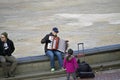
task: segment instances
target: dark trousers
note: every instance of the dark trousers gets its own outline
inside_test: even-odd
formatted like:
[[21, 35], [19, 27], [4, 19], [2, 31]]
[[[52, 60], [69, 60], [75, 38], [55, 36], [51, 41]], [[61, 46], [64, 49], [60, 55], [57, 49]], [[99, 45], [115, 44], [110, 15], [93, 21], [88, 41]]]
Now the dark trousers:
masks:
[[[3, 69], [4, 75], [7, 75], [9, 73], [14, 73], [15, 69], [16, 69], [17, 63], [16, 58], [13, 56], [0, 56], [0, 61]], [[10, 62], [12, 64], [9, 66], [8, 67], [7, 69], [7, 64], [5, 63]]]

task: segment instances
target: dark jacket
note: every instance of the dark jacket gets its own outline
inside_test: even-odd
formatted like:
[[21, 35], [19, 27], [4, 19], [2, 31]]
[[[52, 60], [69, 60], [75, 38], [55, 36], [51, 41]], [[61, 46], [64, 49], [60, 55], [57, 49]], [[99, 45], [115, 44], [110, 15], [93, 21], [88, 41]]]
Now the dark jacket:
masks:
[[9, 39], [7, 39], [7, 42], [5, 43], [7, 43], [9, 48], [6, 50], [4, 50], [4, 41], [3, 43], [0, 39], [0, 55], [4, 56], [8, 55], [6, 56], [11, 56], [15, 49], [13, 41]]
[[49, 34], [47, 34], [41, 41], [42, 44], [46, 43], [45, 44], [45, 48], [44, 46], [45, 53], [48, 49], [47, 48], [48, 43], [50, 42], [49, 37], [50, 36], [55, 36], [51, 33]]

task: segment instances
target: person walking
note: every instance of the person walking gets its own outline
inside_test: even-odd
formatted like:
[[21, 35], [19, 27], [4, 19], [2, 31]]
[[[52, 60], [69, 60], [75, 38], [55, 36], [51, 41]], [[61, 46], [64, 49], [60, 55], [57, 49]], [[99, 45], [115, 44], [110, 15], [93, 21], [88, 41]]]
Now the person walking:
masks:
[[70, 80], [70, 75], [72, 75], [73, 79], [76, 80], [77, 80], [76, 75], [76, 71], [78, 67], [77, 61], [75, 57], [73, 55], [73, 51], [74, 50], [70, 49], [69, 48], [67, 56], [64, 58], [63, 66], [66, 71], [67, 75], [67, 80]]
[[[16, 70], [17, 63], [16, 59], [13, 55], [12, 57], [12, 53], [13, 53], [15, 49], [13, 41], [8, 38], [8, 34], [6, 32], [2, 32], [4, 33], [1, 33], [0, 42], [0, 61], [3, 69], [3, 73], [5, 78], [12, 77], [16, 76], [14, 74], [15, 68]], [[10, 62], [11, 64], [11, 66], [10, 64], [8, 69], [7, 67], [7, 62]]]

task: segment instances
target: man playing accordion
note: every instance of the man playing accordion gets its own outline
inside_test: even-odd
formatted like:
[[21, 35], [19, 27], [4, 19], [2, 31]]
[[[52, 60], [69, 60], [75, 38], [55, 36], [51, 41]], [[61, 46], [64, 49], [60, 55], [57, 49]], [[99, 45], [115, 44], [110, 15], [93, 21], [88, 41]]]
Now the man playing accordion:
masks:
[[[45, 44], [45, 51], [46, 55], [50, 58], [50, 64], [52, 73], [54, 70], [55, 72], [55, 60], [54, 59], [56, 55], [57, 59], [58, 57], [59, 67], [61, 70], [63, 66], [62, 53], [63, 52], [66, 50], [66, 44], [63, 42], [67, 42], [65, 41], [60, 40], [60, 39], [57, 35], [59, 32], [58, 28], [55, 27], [53, 28], [51, 33], [46, 35], [41, 41], [42, 44], [46, 43]], [[61, 49], [61, 46], [65, 46], [65, 47]]]

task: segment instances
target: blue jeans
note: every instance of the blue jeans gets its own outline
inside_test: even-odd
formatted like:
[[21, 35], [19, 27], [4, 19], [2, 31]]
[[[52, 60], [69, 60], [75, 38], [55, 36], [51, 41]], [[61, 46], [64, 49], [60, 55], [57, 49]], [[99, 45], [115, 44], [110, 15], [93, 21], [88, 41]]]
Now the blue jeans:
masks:
[[55, 59], [54, 61], [55, 56], [57, 56], [59, 64], [59, 66], [61, 69], [63, 65], [62, 54], [62, 53], [56, 50], [55, 51], [51, 50], [48, 50], [46, 53], [46, 55], [50, 58], [50, 62], [51, 68], [55, 68]]

